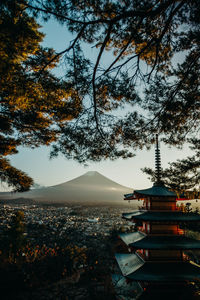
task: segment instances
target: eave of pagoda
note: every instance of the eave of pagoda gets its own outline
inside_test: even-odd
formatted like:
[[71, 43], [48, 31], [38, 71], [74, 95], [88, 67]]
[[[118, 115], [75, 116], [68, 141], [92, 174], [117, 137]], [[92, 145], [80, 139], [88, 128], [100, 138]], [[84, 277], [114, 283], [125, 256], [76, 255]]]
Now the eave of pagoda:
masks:
[[166, 249], [171, 250], [192, 250], [196, 249], [196, 250], [200, 249], [200, 241], [194, 239], [179, 235], [165, 236], [158, 236], [148, 235], [148, 236], [143, 233], [139, 232], [135, 232], [133, 233], [123, 233], [119, 235], [123, 242], [129, 247], [136, 249], [147, 249], [151, 250], [153, 249], [162, 250]]
[[196, 200], [200, 199], [200, 193], [187, 192], [186, 194], [177, 195], [173, 192], [169, 190], [165, 187], [164, 188], [155, 187], [153, 186], [152, 188], [141, 190], [136, 190], [132, 192], [134, 193], [124, 194], [124, 200], [144, 200], [145, 198], [156, 197], [161, 198], [159, 197], [164, 197], [165, 200], [167, 196], [168, 197], [171, 197], [176, 198], [176, 201], [181, 201], [188, 200], [186, 201], [192, 200]]
[[134, 280], [141, 281], [145, 281], [152, 282], [150, 281], [159, 282], [169, 282], [171, 283], [176, 282], [191, 281], [196, 282], [200, 281], [200, 267], [189, 262], [146, 262], [141, 268], [132, 273], [127, 276], [127, 278]]
[[124, 254], [118, 253], [114, 255], [121, 271], [123, 276], [126, 276], [131, 274], [138, 269], [142, 267], [145, 263], [145, 262], [139, 255], [135, 254]]
[[[128, 201], [131, 200], [145, 200], [143, 199], [154, 197], [155, 200], [156, 196], [159, 200], [162, 196], [165, 199], [170, 196], [152, 195], [147, 195], [145, 194], [139, 193], [139, 189], [137, 192], [137, 190], [132, 193], [126, 194], [124, 194], [124, 200]], [[178, 196], [176, 196], [176, 201], [184, 201], [199, 200], [200, 198], [200, 192], [199, 194], [194, 196], [193, 194], [189, 196], [184, 195]], [[171, 197], [175, 198], [175, 196], [173, 194]], [[168, 198], [167, 200], [169, 201]], [[150, 190], [149, 188], [148, 190]], [[141, 192], [142, 190], [140, 191]]]
[[135, 231], [137, 232], [124, 233], [120, 233], [119, 236], [124, 243], [128, 246], [130, 245], [128, 244], [135, 242], [140, 241], [140, 240], [145, 238], [146, 236], [146, 234], [139, 231]]
[[163, 185], [154, 185], [150, 188], [141, 190], [136, 190], [135, 189], [134, 194], [136, 198], [156, 196], [159, 197], [172, 197], [176, 198], [177, 197], [176, 193], [175, 193], [171, 191], [166, 187]]
[[190, 280], [188, 281], [200, 281], [200, 267], [195, 264], [188, 262], [171, 262], [169, 261], [165, 262], [161, 261], [153, 262], [146, 262], [141, 259], [138, 254], [116, 254], [115, 256], [120, 269], [123, 275], [132, 280], [141, 281], [146, 281], [151, 282], [149, 281], [162, 282], [173, 282], [177, 281], [178, 282]]

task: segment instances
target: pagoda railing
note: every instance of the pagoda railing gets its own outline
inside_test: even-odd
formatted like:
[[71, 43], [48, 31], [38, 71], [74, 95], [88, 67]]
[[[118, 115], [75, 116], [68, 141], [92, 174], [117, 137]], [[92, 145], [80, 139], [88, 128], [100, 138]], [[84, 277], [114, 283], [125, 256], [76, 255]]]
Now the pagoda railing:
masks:
[[168, 235], [183, 235], [185, 234], [185, 230], [181, 229], [171, 230], [155, 230], [148, 232], [147, 231], [147, 230], [143, 228], [139, 228], [139, 231], [145, 233], [147, 233], [151, 235], [151, 234], [154, 235], [152, 234]]
[[190, 258], [185, 256], [181, 258], [178, 259], [177, 257], [172, 258], [171, 256], [169, 259], [169, 256], [163, 257], [163, 256], [158, 259], [158, 258], [153, 259], [152, 257], [146, 257], [146, 258], [143, 256], [145, 260], [150, 262], [153, 261], [151, 262], [159, 261], [157, 262], [161, 261], [164, 262], [162, 261], [167, 262], [175, 262], [173, 261], [179, 262], [180, 260], [180, 262], [182, 261], [187, 262], [192, 260]]
[[151, 210], [152, 211], [182, 211], [183, 213], [183, 209], [180, 207], [178, 207], [174, 208], [174, 206], [171, 210], [169, 207], [159, 206], [157, 206], [153, 208], [147, 208], [143, 206], [139, 206], [138, 209], [138, 210], [145, 211]]
[[169, 261], [167, 262], [173, 261], [171, 262], [177, 261], [181, 261], [179, 262], [183, 261], [186, 262], [191, 261], [191, 258], [187, 255], [184, 253], [179, 258], [175, 257], [164, 256], [156, 257], [156, 258], [151, 256], [151, 255], [146, 256], [145, 254], [145, 250], [136, 250], [138, 251], [134, 253], [136, 254], [140, 257], [145, 261], [153, 262], [158, 261], [156, 262], [162, 261], [166, 261], [164, 262]]

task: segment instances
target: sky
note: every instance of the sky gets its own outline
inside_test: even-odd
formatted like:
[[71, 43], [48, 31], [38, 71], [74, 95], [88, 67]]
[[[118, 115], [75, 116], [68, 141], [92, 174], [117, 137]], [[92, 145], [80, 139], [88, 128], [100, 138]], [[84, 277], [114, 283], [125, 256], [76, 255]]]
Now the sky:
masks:
[[[50, 186], [65, 182], [75, 178], [89, 171], [96, 171], [122, 185], [136, 189], [145, 188], [151, 186], [150, 180], [148, 180], [147, 175], [142, 172], [140, 168], [149, 167], [154, 167], [154, 147], [150, 150], [138, 150], [135, 157], [126, 160], [120, 159], [113, 161], [106, 161], [95, 163], [90, 163], [88, 167], [86, 167], [72, 160], [68, 160], [61, 155], [58, 157], [50, 160], [49, 157], [50, 149], [44, 146], [39, 148], [34, 149], [19, 147], [19, 153], [9, 157], [12, 165], [25, 172], [34, 179], [35, 183], [44, 186]], [[55, 22], [51, 21], [43, 25], [40, 30], [46, 34], [43, 44], [44, 46], [53, 47], [56, 51], [60, 51], [66, 48], [72, 38], [66, 28], [62, 27]], [[173, 148], [169, 148], [161, 144], [161, 160], [163, 168], [167, 167], [168, 163], [185, 157], [191, 153], [187, 146], [180, 150]], [[6, 190], [5, 186], [1, 184], [0, 190]], [[91, 55], [95, 54], [95, 50], [90, 50]]]

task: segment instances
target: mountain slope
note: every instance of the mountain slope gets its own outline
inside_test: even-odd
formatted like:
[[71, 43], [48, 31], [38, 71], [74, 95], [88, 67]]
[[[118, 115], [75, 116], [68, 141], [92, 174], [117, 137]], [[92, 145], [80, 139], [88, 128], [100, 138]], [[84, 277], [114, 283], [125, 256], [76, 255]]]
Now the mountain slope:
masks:
[[72, 185], [87, 186], [88, 188], [92, 187], [103, 188], [112, 188], [110, 187], [121, 189], [126, 189], [128, 188], [117, 183], [102, 175], [98, 172], [94, 171], [90, 171], [76, 178], [61, 184], [53, 186], [51, 187], [58, 188], [66, 188], [70, 185]]
[[[18, 193], [11, 196], [10, 193], [6, 193], [9, 198], [13, 198], [13, 196], [16, 198], [20, 197], [31, 198], [41, 202], [62, 203], [73, 203], [92, 204], [123, 204], [123, 194], [132, 192], [132, 189], [128, 188], [117, 183], [104, 176], [97, 172], [93, 171], [94, 172], [88, 172], [83, 175], [76, 178], [67, 182], [57, 185], [49, 187], [32, 190], [28, 192], [24, 193]], [[6, 195], [4, 193], [4, 199]], [[0, 199], [3, 196], [0, 195]]]

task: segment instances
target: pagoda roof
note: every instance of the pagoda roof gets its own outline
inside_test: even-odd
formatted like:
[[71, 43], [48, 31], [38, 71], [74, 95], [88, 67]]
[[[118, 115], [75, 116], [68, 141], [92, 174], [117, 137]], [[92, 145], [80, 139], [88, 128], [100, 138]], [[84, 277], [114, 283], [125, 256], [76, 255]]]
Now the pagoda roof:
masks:
[[149, 281], [164, 282], [185, 281], [189, 280], [190, 281], [200, 281], [200, 266], [190, 262], [149, 262], [151, 261], [146, 262], [141, 259], [137, 254], [116, 254], [116, 259], [123, 275], [130, 279], [138, 281]]
[[178, 249], [200, 249], [200, 240], [197, 240], [183, 236], [179, 235], [165, 236], [148, 236], [142, 233], [138, 232], [133, 232], [135, 233], [124, 233], [120, 234], [120, 238], [123, 240], [126, 245], [132, 247], [136, 249]]
[[163, 282], [169, 281], [167, 282], [182, 281], [200, 281], [200, 267], [189, 262], [147, 262], [138, 270], [128, 275], [127, 277], [133, 280], [144, 281], [159, 281]]
[[137, 232], [121, 233], [120, 232], [119, 236], [123, 241], [126, 245], [128, 245], [133, 242], [136, 242], [146, 237], [146, 234], [139, 231], [135, 231]]
[[139, 211], [136, 211], [128, 213], [122, 213], [122, 217], [128, 220], [130, 220], [134, 217], [132, 216], [140, 215], [141, 213], [141, 211], [137, 210]]
[[134, 200], [132, 199], [138, 200], [134, 194], [135, 193], [131, 193], [127, 194], [124, 194], [124, 200]]
[[130, 220], [132, 219], [136, 221], [168, 221], [187, 222], [191, 222], [196, 221], [200, 222], [200, 215], [198, 214], [186, 213], [179, 211], [135, 211], [131, 213], [123, 213], [122, 216], [124, 218]]
[[115, 254], [115, 257], [119, 266], [123, 276], [126, 276], [130, 274], [138, 269], [143, 266], [145, 262], [144, 261], [139, 255], [135, 254], [122, 254], [119, 253]]
[[176, 193], [175, 193], [171, 191], [165, 186], [161, 184], [160, 185], [154, 184], [151, 188], [140, 190], [135, 190], [134, 192], [135, 196], [140, 198], [142, 196], [154, 196], [171, 197], [177, 197]]

